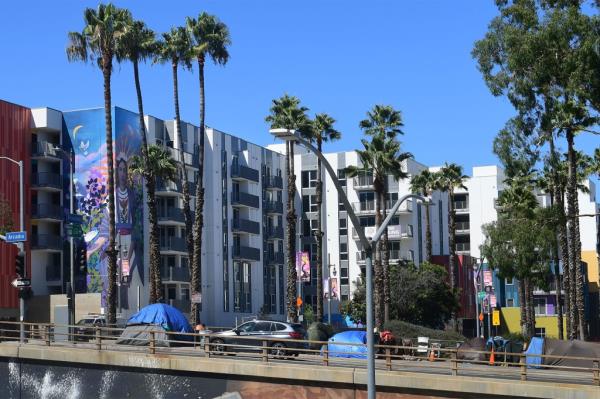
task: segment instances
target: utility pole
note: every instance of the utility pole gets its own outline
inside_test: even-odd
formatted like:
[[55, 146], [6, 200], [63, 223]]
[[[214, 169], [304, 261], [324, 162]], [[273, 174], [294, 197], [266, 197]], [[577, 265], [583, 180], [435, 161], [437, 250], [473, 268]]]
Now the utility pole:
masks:
[[[23, 161], [18, 161], [19, 171], [19, 177], [20, 185], [19, 183], [20, 227], [20, 231], [25, 231], [24, 210], [24, 169]], [[20, 323], [20, 342], [24, 344], [25, 338], [24, 322], [25, 314], [25, 301], [23, 297], [23, 289], [20, 289], [19, 293]], [[23, 269], [24, 271], [24, 279], [27, 274], [26, 267], [27, 263], [26, 259], [27, 259], [25, 248], [26, 247], [24, 242], [21, 242], [18, 250], [25, 252]]]
[[[70, 281], [71, 295], [69, 303], [70, 306], [69, 311], [69, 325], [72, 326], [76, 323], [75, 316], [75, 278], [74, 274], [75, 269], [74, 248], [74, 238], [72, 234], [69, 238], [70, 246]], [[69, 155], [70, 167], [70, 187], [69, 191], [70, 201], [70, 214], [72, 215], [74, 212], [74, 187], [73, 183], [74, 171], [74, 151], [72, 150]], [[74, 335], [72, 334], [69, 336], [74, 340]], [[74, 330], [70, 332], [74, 334]], [[74, 329], [71, 326], [70, 329]]]
[[330, 258], [330, 254], [328, 254], [328, 324], [331, 325], [331, 292], [332, 294], [331, 287], [331, 266], [335, 266], [331, 264]]

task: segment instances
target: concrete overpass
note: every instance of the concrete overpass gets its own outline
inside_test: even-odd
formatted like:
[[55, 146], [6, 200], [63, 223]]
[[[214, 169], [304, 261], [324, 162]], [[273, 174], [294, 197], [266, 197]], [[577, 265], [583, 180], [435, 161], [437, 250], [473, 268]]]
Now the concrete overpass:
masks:
[[[323, 366], [307, 361], [277, 361], [261, 362], [259, 358], [218, 356], [206, 358], [201, 350], [193, 350], [188, 353], [171, 353], [168, 349], [152, 354], [133, 348], [95, 350], [92, 346], [50, 346], [4, 342], [0, 344], [0, 384], [8, 388], [9, 397], [81, 398], [94, 397], [105, 398], [122, 397], [159, 398], [192, 397], [213, 398], [218, 397], [245, 398], [366, 398], [366, 369], [345, 364]], [[546, 381], [521, 381], [504, 378], [500, 372], [494, 378], [477, 375], [445, 375], [430, 371], [377, 370], [378, 398], [389, 398], [562, 398], [567, 399], [600, 398], [600, 387], [573, 383]]]

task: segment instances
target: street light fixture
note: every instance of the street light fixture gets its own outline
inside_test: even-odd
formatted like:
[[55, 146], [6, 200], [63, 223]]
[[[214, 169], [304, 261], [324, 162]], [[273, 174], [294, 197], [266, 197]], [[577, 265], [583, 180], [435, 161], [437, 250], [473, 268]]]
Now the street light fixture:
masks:
[[372, 256], [375, 245], [384, 233], [388, 225], [404, 201], [410, 198], [413, 198], [428, 203], [429, 199], [417, 194], [408, 194], [398, 199], [379, 228], [369, 241], [365, 234], [364, 227], [360, 225], [359, 219], [354, 212], [346, 195], [343, 189], [340, 185], [335, 172], [322, 153], [309, 142], [300, 136], [298, 131], [292, 129], [278, 128], [268, 130], [271, 135], [282, 140], [297, 142], [317, 156], [331, 178], [334, 185], [352, 223], [356, 231], [360, 241], [365, 251], [366, 258], [365, 262], [366, 270], [366, 286], [367, 324], [366, 328], [367, 334], [367, 369], [368, 379], [367, 383], [368, 393], [368, 399], [375, 399], [376, 394], [375, 373], [374, 330], [373, 305], [373, 297]]

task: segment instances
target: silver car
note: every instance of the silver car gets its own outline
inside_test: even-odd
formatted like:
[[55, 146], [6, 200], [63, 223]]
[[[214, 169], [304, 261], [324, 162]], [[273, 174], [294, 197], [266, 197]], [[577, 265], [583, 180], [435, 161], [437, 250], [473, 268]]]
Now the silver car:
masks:
[[[263, 320], [254, 320], [242, 324], [233, 329], [217, 333], [216, 336], [211, 338], [211, 348], [215, 351], [219, 352], [256, 351], [261, 351], [262, 342], [259, 339], [264, 338], [269, 339], [268, 344], [270, 347], [270, 354], [277, 357], [294, 356], [298, 356], [299, 352], [293, 349], [302, 349], [306, 348], [306, 344], [302, 342], [290, 341], [291, 340], [303, 340], [306, 336], [306, 331], [301, 324], [292, 324], [284, 322]], [[257, 339], [243, 339], [246, 337], [253, 337]]]

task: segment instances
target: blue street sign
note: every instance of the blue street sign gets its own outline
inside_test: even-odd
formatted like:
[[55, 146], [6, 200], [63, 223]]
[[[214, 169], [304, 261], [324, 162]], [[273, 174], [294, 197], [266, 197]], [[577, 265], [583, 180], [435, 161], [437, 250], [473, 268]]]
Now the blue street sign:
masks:
[[83, 222], [83, 215], [77, 214], [68, 214], [67, 217], [69, 223], [76, 224], [82, 224]]
[[26, 231], [21, 231], [19, 232], [10, 232], [6, 233], [6, 242], [9, 243], [23, 242], [27, 241], [27, 236]]

